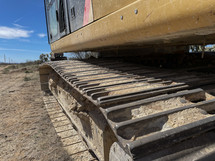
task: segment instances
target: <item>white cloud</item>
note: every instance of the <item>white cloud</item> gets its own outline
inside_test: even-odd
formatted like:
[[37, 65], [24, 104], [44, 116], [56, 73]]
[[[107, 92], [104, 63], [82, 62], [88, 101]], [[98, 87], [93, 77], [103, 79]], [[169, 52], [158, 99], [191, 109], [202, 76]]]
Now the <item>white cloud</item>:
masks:
[[15, 23], [13, 25], [18, 28], [24, 28], [26, 27]]
[[23, 19], [23, 17], [21, 17], [17, 19], [13, 22], [16, 23]]
[[42, 33], [41, 33], [37, 35], [41, 38], [47, 37], [46, 36], [46, 34]]
[[26, 38], [30, 37], [30, 34], [34, 32], [32, 31], [22, 29], [15, 27], [17, 28], [2, 26], [0, 26], [0, 38], [5, 39], [11, 39], [22, 38]]

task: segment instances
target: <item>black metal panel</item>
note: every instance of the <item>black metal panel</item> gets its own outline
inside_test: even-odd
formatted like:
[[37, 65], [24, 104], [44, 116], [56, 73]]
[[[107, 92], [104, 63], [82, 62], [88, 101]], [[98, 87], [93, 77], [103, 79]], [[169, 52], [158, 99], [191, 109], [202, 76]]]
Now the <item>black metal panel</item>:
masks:
[[67, 5], [66, 0], [45, 0], [45, 4], [46, 14], [47, 25], [48, 33], [49, 43], [51, 43], [70, 33], [69, 26], [67, 9]]
[[68, 10], [69, 18], [70, 28], [71, 32], [73, 32], [81, 28], [82, 27], [83, 27], [84, 16], [85, 4], [85, 0], [68, 0]]

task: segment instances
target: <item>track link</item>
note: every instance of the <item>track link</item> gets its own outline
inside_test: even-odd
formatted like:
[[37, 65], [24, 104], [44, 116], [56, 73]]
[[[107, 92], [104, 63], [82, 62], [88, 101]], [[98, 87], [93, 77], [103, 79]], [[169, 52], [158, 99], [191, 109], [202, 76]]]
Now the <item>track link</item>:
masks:
[[[89, 60], [83, 61], [75, 61], [70, 61], [52, 62], [45, 64], [40, 67], [41, 81], [43, 91], [48, 90], [46, 85], [50, 76], [47, 76], [50, 71], [50, 69], [55, 72], [67, 83], [82, 96], [99, 108], [115, 135], [121, 148], [130, 156], [132, 160], [136, 160], [146, 158], [151, 155], [175, 146], [181, 143], [186, 144], [187, 140], [191, 140], [197, 136], [207, 133], [215, 129], [215, 118], [214, 114], [215, 108], [215, 97], [202, 89], [207, 89], [210, 93], [214, 93], [215, 86], [214, 75], [207, 75], [194, 72], [166, 70], [139, 66], [118, 61]], [[165, 152], [154, 155], [154, 159], [161, 157]], [[209, 153], [202, 153], [202, 156], [198, 155], [199, 158], [203, 158]], [[214, 146], [210, 152], [215, 150]]]
[[86, 145], [82, 140], [73, 126], [71, 122], [64, 112], [63, 111], [63, 110], [57, 101], [54, 96], [49, 96], [47, 95], [43, 97], [43, 98], [45, 106], [56, 132], [59, 137], [64, 149], [69, 155], [73, 161], [96, 161], [97, 159], [92, 156], [88, 149]]

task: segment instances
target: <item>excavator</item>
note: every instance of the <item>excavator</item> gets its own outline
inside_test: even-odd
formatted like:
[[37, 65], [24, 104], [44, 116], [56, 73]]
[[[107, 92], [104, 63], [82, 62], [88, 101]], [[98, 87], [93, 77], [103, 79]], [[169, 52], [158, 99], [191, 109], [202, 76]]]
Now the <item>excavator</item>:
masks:
[[[99, 161], [114, 161], [181, 160], [185, 161], [196, 160], [215, 160], [215, 65], [215, 53], [205, 51], [205, 46], [215, 42], [215, 0], [209, 0], [88, 0], [45, 0], [45, 8], [49, 43], [53, 53], [84, 52], [94, 54], [86, 59], [77, 59], [46, 62], [39, 67], [41, 88], [46, 93], [54, 96], [89, 149]], [[191, 51], [190, 45], [202, 45], [201, 51]]]

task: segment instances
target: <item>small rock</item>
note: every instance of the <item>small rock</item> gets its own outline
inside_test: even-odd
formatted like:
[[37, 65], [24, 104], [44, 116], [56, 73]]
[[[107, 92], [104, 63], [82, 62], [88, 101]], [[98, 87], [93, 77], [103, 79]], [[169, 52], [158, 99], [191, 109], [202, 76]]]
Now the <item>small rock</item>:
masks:
[[0, 137], [3, 138], [7, 138], [9, 136], [2, 134], [0, 134]]
[[186, 100], [181, 98], [180, 101], [182, 103], [187, 103], [187, 101]]

